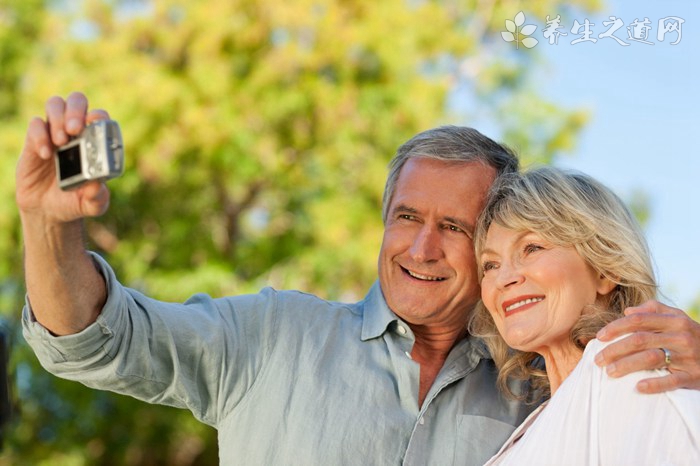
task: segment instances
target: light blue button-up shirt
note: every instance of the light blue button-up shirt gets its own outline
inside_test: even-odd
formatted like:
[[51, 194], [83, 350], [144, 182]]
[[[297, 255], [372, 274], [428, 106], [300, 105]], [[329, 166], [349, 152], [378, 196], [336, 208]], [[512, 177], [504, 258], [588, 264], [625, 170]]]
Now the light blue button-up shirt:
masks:
[[218, 429], [221, 465], [482, 465], [500, 446], [531, 409], [503, 398], [495, 386], [496, 370], [477, 339], [469, 338], [458, 343], [449, 355], [422, 407], [418, 405], [419, 365], [409, 357], [415, 338], [409, 326], [398, 318], [387, 306], [378, 283], [374, 284], [364, 300], [354, 304], [332, 303], [301, 292], [266, 289], [257, 294], [217, 299], [198, 294], [183, 304], [159, 302], [118, 284], [111, 267], [95, 256], [107, 283], [108, 299], [98, 321], [77, 335], [55, 337], [34, 320], [29, 304], [24, 308], [23, 321], [25, 336], [46, 369], [58, 376], [79, 381], [91, 387], [124, 393], [145, 401], [190, 409], [196, 418]]

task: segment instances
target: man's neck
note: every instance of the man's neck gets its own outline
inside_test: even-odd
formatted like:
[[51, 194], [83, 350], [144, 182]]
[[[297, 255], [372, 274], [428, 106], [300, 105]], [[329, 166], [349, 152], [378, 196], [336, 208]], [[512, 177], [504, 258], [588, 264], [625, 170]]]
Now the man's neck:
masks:
[[465, 338], [467, 334], [465, 326], [459, 330], [439, 331], [426, 331], [422, 328], [413, 328], [416, 339], [411, 354], [412, 359], [420, 365], [419, 398], [418, 400], [421, 407], [428, 393], [444, 364], [450, 352], [457, 342]]

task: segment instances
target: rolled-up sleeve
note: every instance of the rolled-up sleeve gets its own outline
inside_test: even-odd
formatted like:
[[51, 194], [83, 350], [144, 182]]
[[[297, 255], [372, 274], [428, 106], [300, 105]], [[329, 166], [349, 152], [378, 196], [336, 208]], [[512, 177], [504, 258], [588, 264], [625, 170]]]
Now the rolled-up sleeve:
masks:
[[170, 303], [153, 300], [134, 290], [122, 286], [107, 263], [97, 255], [92, 255], [107, 284], [108, 298], [96, 322], [77, 334], [55, 337], [34, 318], [28, 299], [24, 308], [22, 320], [24, 335], [45, 369], [59, 377], [78, 381], [90, 387], [125, 394], [149, 402], [190, 409], [200, 421], [216, 426], [222, 413], [242, 398], [254, 381], [261, 368], [275, 329], [275, 292], [270, 289], [259, 294], [216, 300], [206, 295], [196, 295], [184, 303]]
[[26, 299], [22, 317], [24, 337], [34, 350], [43, 366], [50, 370], [54, 365], [76, 361], [83, 367], [89, 359], [113, 358], [116, 347], [114, 343], [115, 331], [119, 331], [120, 323], [119, 311], [121, 302], [126, 298], [121, 291], [113, 271], [98, 255], [93, 254], [93, 259], [106, 281], [108, 297], [103, 309], [96, 322], [77, 334], [62, 336], [54, 336], [35, 319], [28, 297]]

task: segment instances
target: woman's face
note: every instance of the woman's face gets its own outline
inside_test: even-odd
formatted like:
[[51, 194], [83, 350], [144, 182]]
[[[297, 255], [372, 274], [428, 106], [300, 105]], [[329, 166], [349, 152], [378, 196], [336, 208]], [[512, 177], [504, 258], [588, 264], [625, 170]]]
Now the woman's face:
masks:
[[479, 258], [484, 271], [481, 287], [483, 301], [492, 316], [500, 333], [508, 345], [519, 350], [536, 352], [542, 354], [559, 350], [570, 350], [569, 332], [584, 311], [586, 306], [596, 303], [599, 296], [608, 293], [612, 288], [611, 281], [600, 277], [573, 247], [564, 247], [553, 245], [534, 232], [510, 230], [494, 223], [489, 228], [483, 252]]

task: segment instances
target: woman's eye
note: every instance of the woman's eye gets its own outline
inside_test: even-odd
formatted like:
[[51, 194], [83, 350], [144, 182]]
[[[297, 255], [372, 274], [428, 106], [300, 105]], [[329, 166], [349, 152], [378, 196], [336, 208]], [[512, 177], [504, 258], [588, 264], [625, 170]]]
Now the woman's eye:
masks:
[[528, 253], [536, 252], [536, 251], [544, 249], [543, 247], [537, 244], [531, 243], [529, 244], [527, 244], [524, 249], [524, 252], [530, 254]]
[[497, 268], [497, 264], [496, 263], [491, 261], [488, 261], [483, 263], [482, 268], [484, 272], [485, 273], [490, 270]]

